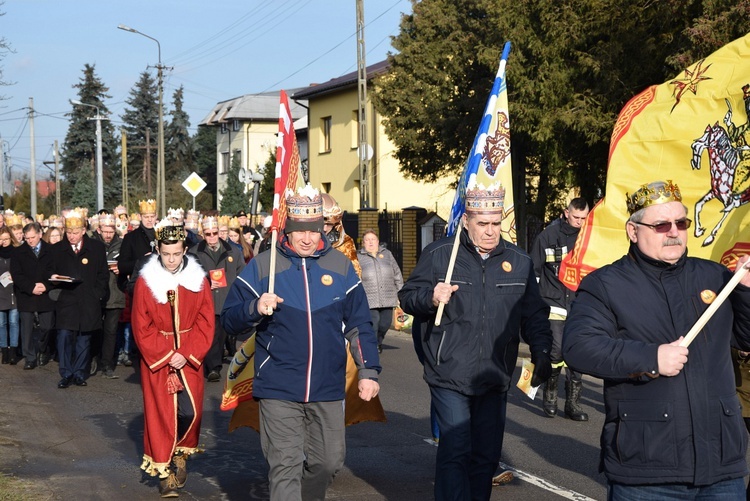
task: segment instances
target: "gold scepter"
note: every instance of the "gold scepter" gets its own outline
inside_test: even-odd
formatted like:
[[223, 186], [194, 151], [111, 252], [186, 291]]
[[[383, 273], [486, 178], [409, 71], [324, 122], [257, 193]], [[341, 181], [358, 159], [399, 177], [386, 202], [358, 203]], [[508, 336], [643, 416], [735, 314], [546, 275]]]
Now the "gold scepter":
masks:
[[[170, 365], [169, 368], [169, 374], [167, 380], [167, 390], [170, 395], [182, 391], [184, 387], [180, 380], [175, 368]], [[175, 306], [176, 293], [175, 290], [167, 290], [167, 298], [171, 309], [174, 338], [174, 346], [175, 352], [178, 348], [177, 333], [176, 327]]]

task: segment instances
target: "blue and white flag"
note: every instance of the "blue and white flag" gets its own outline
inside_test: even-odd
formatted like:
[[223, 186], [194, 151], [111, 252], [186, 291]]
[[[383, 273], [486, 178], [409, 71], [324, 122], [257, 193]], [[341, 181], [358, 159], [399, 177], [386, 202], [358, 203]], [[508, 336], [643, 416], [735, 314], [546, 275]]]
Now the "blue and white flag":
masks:
[[454, 235], [465, 209], [465, 195], [468, 186], [481, 185], [486, 188], [499, 183], [505, 189], [504, 218], [501, 227], [504, 239], [515, 243], [516, 239], [511, 162], [509, 116], [505, 68], [511, 45], [509, 41], [505, 43], [498, 71], [470, 155], [460, 178], [447, 228], [447, 236]]

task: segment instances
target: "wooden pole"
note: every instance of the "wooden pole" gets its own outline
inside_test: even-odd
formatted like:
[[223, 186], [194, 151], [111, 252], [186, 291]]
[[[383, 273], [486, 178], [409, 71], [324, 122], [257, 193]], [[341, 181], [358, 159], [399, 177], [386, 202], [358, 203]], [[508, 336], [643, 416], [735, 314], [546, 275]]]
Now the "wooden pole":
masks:
[[[458, 250], [460, 245], [460, 236], [462, 228], [462, 224], [459, 222], [456, 229], [455, 238], [445, 279], [445, 283], [449, 285], [450, 284]], [[446, 304], [441, 302], [438, 307], [434, 325], [439, 326], [441, 322], [442, 315]]]
[[271, 249], [269, 277], [269, 288], [268, 290], [269, 294], [273, 294], [275, 287], [275, 278], [276, 256], [277, 255], [276, 244], [278, 236], [278, 230], [273, 228], [271, 244]]
[[680, 346], [688, 347], [694, 339], [726, 299], [748, 272], [747, 265], [750, 261], [744, 264], [741, 269], [735, 272], [733, 277], [724, 287], [717, 297], [696, 322], [680, 343]]

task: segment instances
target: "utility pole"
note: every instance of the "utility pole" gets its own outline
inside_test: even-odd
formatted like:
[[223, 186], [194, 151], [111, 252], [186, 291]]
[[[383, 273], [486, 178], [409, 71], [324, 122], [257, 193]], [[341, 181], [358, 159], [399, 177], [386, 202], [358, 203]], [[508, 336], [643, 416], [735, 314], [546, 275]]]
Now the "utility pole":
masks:
[[34, 118], [34, 110], [33, 97], [29, 97], [29, 110], [30, 154], [30, 182], [31, 214], [29, 215], [34, 221], [37, 211], [37, 198], [36, 175], [35, 150]]
[[54, 152], [55, 174], [55, 188], [56, 198], [55, 196], [56, 204], [56, 214], [59, 215], [61, 214], [61, 198], [60, 187], [59, 164], [59, 153], [58, 140], [55, 140], [54, 145]]
[[123, 126], [121, 128], [121, 163], [122, 167], [121, 172], [122, 180], [122, 205], [129, 211], [128, 183], [127, 185], [128, 176], [127, 155], [127, 133]]
[[367, 142], [367, 122], [366, 117], [367, 95], [367, 80], [365, 50], [364, 23], [364, 9], [363, 0], [356, 0], [356, 24], [357, 46], [358, 90], [358, 148], [360, 187], [360, 208], [368, 208], [370, 204], [368, 161], [368, 156], [369, 146]]

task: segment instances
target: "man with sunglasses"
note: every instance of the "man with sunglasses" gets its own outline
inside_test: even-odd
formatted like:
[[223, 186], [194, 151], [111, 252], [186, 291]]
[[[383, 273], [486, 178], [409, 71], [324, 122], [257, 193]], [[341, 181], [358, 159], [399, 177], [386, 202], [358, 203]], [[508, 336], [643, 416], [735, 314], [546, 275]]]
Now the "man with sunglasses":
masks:
[[[219, 318], [230, 287], [244, 267], [244, 258], [240, 249], [220, 238], [220, 223], [216, 216], [206, 216], [202, 220], [203, 240], [188, 251], [195, 256], [206, 272], [211, 286], [215, 315], [215, 329], [213, 343], [203, 362], [206, 377], [209, 382], [220, 382], [226, 335]], [[233, 358], [234, 353], [228, 355]]]
[[[670, 181], [646, 184], [626, 199], [630, 216], [625, 225], [631, 248], [626, 256], [589, 274], [581, 283], [564, 327], [563, 356], [568, 365], [579, 371], [604, 379], [605, 422], [601, 439], [602, 449], [600, 468], [608, 478], [609, 501], [672, 499], [745, 499], [745, 488], [747, 436], [736, 392], [729, 346], [750, 350], [750, 275], [745, 276], [726, 302], [721, 305], [688, 349], [679, 343], [733, 275], [722, 264], [687, 256], [688, 230], [691, 224], [678, 187]], [[746, 264], [749, 256], [740, 257], [738, 269]]]

